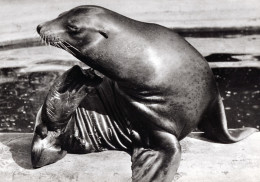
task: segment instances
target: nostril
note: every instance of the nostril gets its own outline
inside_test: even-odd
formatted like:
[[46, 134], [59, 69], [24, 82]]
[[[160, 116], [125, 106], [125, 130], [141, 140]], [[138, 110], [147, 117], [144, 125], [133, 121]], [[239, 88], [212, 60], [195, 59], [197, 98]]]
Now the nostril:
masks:
[[40, 31], [42, 27], [43, 26], [39, 25], [37, 27], [37, 31], [40, 35]]

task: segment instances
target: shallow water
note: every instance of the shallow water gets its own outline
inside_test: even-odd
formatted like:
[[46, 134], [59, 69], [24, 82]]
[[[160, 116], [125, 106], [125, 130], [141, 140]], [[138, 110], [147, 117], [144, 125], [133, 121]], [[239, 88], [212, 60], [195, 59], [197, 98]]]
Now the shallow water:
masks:
[[[9, 56], [3, 55], [9, 60], [5, 60], [6, 65], [0, 68], [0, 132], [32, 132], [34, 127], [35, 117], [38, 110], [43, 102], [44, 99], [52, 82], [65, 70], [76, 64], [80, 64], [76, 60], [66, 54], [64, 57], [60, 56], [57, 58], [51, 54], [42, 56], [34, 56], [35, 60], [30, 60], [32, 57], [29, 49], [26, 53], [21, 50], [18, 50], [14, 53], [8, 53]], [[256, 68], [212, 68], [219, 86], [220, 91], [224, 101], [229, 127], [232, 128], [248, 126], [259, 128], [260, 122], [260, 84], [260, 70]], [[224, 53], [226, 54], [213, 54], [206, 57], [209, 62], [218, 62], [219, 59], [223, 62], [238, 61], [242, 61], [245, 56]], [[14, 66], [17, 61], [21, 62], [20, 58], [26, 63]], [[259, 57], [255, 56], [250, 56], [258, 61]], [[33, 48], [34, 55], [38, 50]], [[55, 49], [54, 54], [58, 54]]]
[[260, 70], [257, 68], [222, 68], [220, 69], [213, 69], [219, 88], [224, 103], [229, 127], [233, 128], [240, 127], [249, 126], [259, 128], [260, 124], [260, 111], [259, 113], [260, 105]]
[[4, 83], [0, 84], [0, 131], [26, 132], [32, 132], [34, 127], [35, 117], [37, 111], [41, 105], [48, 91], [50, 85], [53, 81], [59, 74], [58, 72], [34, 72], [20, 75], [16, 73], [16, 69], [10, 68], [6, 69], [1, 69], [0, 74], [7, 76], [10, 80]]

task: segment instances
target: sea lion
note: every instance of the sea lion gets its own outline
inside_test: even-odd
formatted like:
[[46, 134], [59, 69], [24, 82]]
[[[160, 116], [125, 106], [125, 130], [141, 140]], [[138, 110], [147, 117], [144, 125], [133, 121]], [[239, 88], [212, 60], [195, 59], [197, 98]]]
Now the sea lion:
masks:
[[[32, 163], [34, 167], [40, 167], [55, 162], [63, 157], [67, 152], [80, 153], [96, 152], [109, 149], [130, 151], [132, 157], [132, 180], [136, 182], [155, 181], [171, 182], [176, 173], [181, 159], [181, 148], [179, 141], [197, 127], [203, 131], [211, 139], [225, 143], [232, 143], [243, 139], [257, 130], [253, 128], [245, 128], [228, 131], [224, 107], [212, 72], [208, 64], [198, 51], [172, 30], [160, 25], [136, 21], [104, 8], [95, 6], [80, 6], [61, 14], [55, 19], [42, 24], [37, 27], [38, 32], [44, 41], [54, 46], [64, 49], [93, 69], [83, 70], [77, 66], [73, 67], [56, 80], [50, 90], [41, 109], [38, 114], [34, 138], [32, 144]], [[100, 72], [104, 77], [99, 76], [96, 71]]]

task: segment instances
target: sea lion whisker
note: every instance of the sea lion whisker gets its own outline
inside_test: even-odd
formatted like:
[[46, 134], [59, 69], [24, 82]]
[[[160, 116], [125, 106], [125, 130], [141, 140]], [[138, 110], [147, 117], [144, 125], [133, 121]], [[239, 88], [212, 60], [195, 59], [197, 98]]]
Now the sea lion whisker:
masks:
[[41, 42], [41, 44], [44, 44], [44, 41], [43, 36], [44, 35], [40, 34]]
[[44, 42], [45, 46], [47, 46], [46, 37], [44, 37]]
[[46, 47], [47, 45], [46, 40], [46, 36], [44, 35], [43, 36], [43, 40]]
[[63, 50], [67, 51], [61, 44], [57, 42], [56, 44], [57, 48], [63, 49]]
[[67, 47], [63, 44], [61, 43], [63, 42], [60, 42], [58, 43], [61, 48], [65, 50], [67, 50]]
[[79, 53], [81, 53], [78, 49], [66, 41], [62, 41], [68, 45], [65, 45], [69, 48], [71, 48]]
[[60, 40], [59, 44], [63, 49], [67, 50], [68, 49]]
[[57, 42], [53, 42], [53, 45], [56, 47], [61, 48], [61, 47]]
[[59, 37], [54, 37], [53, 39], [53, 43], [55, 43], [57, 45], [61, 42]]
[[59, 42], [60, 44], [64, 49], [65, 50], [75, 56], [77, 55], [72, 51], [61, 41]]
[[46, 46], [48, 46], [50, 38], [49, 36], [46, 36], [45, 41], [46, 42]]
[[58, 46], [57, 42], [52, 42], [51, 45], [55, 47], [59, 47]]
[[47, 38], [43, 41], [45, 42], [45, 46], [48, 46]]
[[34, 30], [33, 35], [34, 38], [39, 37], [36, 31], [35, 32]]
[[42, 34], [40, 34], [40, 36], [43, 42], [41, 43], [44, 43], [44, 35]]

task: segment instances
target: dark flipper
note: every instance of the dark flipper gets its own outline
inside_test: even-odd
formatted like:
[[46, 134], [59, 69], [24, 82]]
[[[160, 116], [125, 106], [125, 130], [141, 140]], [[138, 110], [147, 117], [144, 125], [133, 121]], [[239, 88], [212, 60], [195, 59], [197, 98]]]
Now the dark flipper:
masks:
[[171, 182], [178, 169], [181, 158], [181, 147], [177, 138], [173, 135], [169, 133], [161, 131], [153, 131], [152, 135], [150, 139], [153, 143], [149, 147], [145, 148], [140, 146], [136, 146], [133, 151], [132, 158], [132, 182], [150, 182], [154, 181], [167, 182]]
[[94, 72], [90, 70], [83, 70], [78, 66], [74, 66], [63, 74], [63, 75], [56, 80], [55, 81], [46, 97], [45, 101], [37, 116], [36, 121], [36, 127], [34, 135], [32, 142], [31, 153], [31, 158], [33, 167], [41, 167], [48, 164], [53, 163], [60, 159], [64, 157], [67, 152], [62, 148], [61, 135], [70, 121], [74, 119], [73, 117], [77, 108], [86, 95], [94, 90], [96, 86], [102, 82], [101, 78], [94, 74]]
[[65, 156], [67, 152], [63, 150], [62, 150], [60, 141], [59, 137], [60, 135], [60, 131], [47, 131], [46, 126], [42, 123], [41, 114], [42, 109], [41, 108], [37, 115], [36, 120], [36, 121], [38, 125], [35, 130], [35, 133], [32, 141], [31, 150], [31, 159], [32, 165], [34, 168], [38, 168], [55, 162], [59, 160]]
[[95, 88], [95, 86], [99, 85], [103, 80], [99, 77], [90, 69], [86, 70], [81, 69], [79, 66], [74, 66], [67, 71], [57, 79], [56, 79], [54, 83], [51, 87], [49, 93], [48, 93], [42, 108], [42, 118], [45, 125], [47, 125], [48, 129], [54, 131], [58, 129], [64, 128], [68, 122], [69, 119], [86, 95], [92, 92]]
[[236, 129], [228, 130], [227, 125], [227, 121], [226, 117], [223, 103], [221, 98], [220, 95], [217, 99], [208, 110], [208, 111], [203, 119], [199, 124], [198, 128], [203, 131], [208, 138], [219, 142], [226, 143], [232, 143], [237, 142], [247, 137], [253, 133], [258, 131], [257, 129], [248, 127]]

